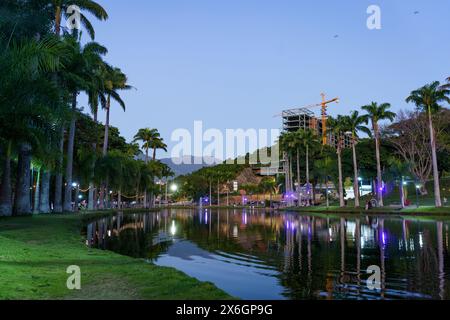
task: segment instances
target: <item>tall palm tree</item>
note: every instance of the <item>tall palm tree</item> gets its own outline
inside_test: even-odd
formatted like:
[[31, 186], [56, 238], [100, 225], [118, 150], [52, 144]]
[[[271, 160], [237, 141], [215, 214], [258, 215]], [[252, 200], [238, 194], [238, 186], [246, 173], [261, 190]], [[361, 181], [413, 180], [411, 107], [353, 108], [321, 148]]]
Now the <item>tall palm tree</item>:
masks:
[[329, 117], [327, 126], [329, 131], [332, 133], [336, 140], [336, 151], [338, 163], [338, 188], [340, 208], [345, 206], [343, 184], [342, 161], [342, 150], [344, 146], [344, 134], [347, 130], [347, 122], [344, 117], [340, 115], [336, 118]]
[[102, 58], [107, 52], [106, 48], [95, 42], [90, 42], [83, 46], [78, 42], [77, 38], [68, 35], [65, 39], [68, 49], [72, 53], [67, 68], [59, 76], [59, 78], [71, 94], [71, 104], [72, 112], [67, 147], [67, 156], [65, 176], [66, 180], [63, 207], [63, 211], [72, 211], [72, 186], [73, 164], [74, 148], [77, 110], [77, 98], [80, 91], [84, 91], [89, 92], [90, 83], [99, 79], [92, 77], [96, 70], [103, 66], [103, 62]]
[[54, 132], [53, 122], [58, 121], [59, 108], [61, 105], [56, 103], [57, 90], [48, 80], [46, 76], [47, 72], [55, 72], [63, 66], [61, 60], [63, 56], [60, 43], [56, 39], [48, 38], [39, 40], [33, 39], [24, 39], [20, 42], [5, 40], [0, 36], [0, 84], [0, 134], [3, 147], [5, 151], [5, 160], [3, 168], [2, 186], [0, 192], [0, 215], [11, 215], [12, 211], [11, 158], [13, 153], [17, 150], [19, 161], [19, 171], [17, 172], [14, 215], [31, 214], [29, 169], [31, 165], [32, 149], [46, 143], [45, 138], [51, 136]]
[[319, 143], [318, 137], [314, 131], [310, 129], [305, 129], [307, 130], [300, 130], [299, 132], [300, 136], [299, 139], [302, 145], [303, 145], [305, 149], [305, 153], [306, 175], [306, 182], [308, 193], [308, 200], [310, 200], [311, 199], [310, 194], [311, 185], [310, 180], [310, 167], [309, 163], [310, 153], [311, 148], [312, 148], [316, 147]]
[[384, 206], [383, 199], [382, 171], [381, 170], [380, 147], [380, 136], [379, 121], [387, 120], [392, 121], [395, 119], [395, 113], [389, 111], [391, 106], [389, 103], [385, 103], [379, 104], [373, 101], [370, 105], [366, 105], [361, 107], [361, 109], [366, 111], [369, 118], [371, 119], [372, 125], [373, 134], [375, 138], [376, 164], [377, 166], [377, 184], [378, 206]]
[[55, 34], [60, 36], [61, 32], [61, 25], [62, 17], [69, 18], [69, 14], [68, 10], [70, 6], [77, 5], [80, 9], [80, 21], [83, 26], [93, 40], [95, 37], [95, 31], [91, 23], [87, 18], [82, 12], [87, 12], [95, 17], [100, 20], [108, 20], [108, 15], [105, 9], [101, 5], [94, 1], [88, 0], [48, 0], [50, 6], [51, 4], [54, 15], [54, 20]]
[[359, 139], [358, 132], [362, 131], [370, 136], [371, 136], [371, 132], [368, 127], [364, 125], [368, 123], [368, 115], [360, 115], [358, 111], [354, 111], [350, 113], [350, 115], [345, 117], [345, 121], [347, 122], [346, 126], [348, 131], [351, 135], [353, 162], [354, 175], [353, 182], [353, 186], [355, 198], [355, 207], [360, 207], [359, 194], [358, 166], [357, 160], [356, 149], [356, 145]]
[[279, 139], [280, 148], [283, 152], [285, 161], [284, 160], [285, 183], [285, 191], [288, 195], [293, 189], [292, 165], [293, 156], [294, 152], [298, 151], [297, 147], [298, 141], [294, 132], [283, 132]]
[[105, 106], [104, 107], [106, 111], [106, 117], [104, 138], [103, 149], [103, 155], [107, 154], [108, 147], [109, 131], [110, 117], [111, 99], [115, 100], [121, 107], [125, 111], [126, 107], [124, 102], [117, 91], [124, 90], [128, 90], [132, 88], [131, 86], [127, 84], [127, 76], [118, 68], [114, 68], [110, 66], [107, 66], [103, 75], [104, 85]]
[[[136, 135], [135, 134], [133, 142], [141, 141], [143, 142], [142, 146], [145, 151], [145, 163], [148, 164], [149, 160], [149, 149], [153, 149], [155, 145], [155, 141], [160, 139], [160, 135], [157, 129], [143, 128], [145, 129], [140, 129]], [[147, 190], [145, 190], [144, 193], [144, 206], [146, 209], [147, 205]], [[154, 151], [153, 162], [155, 159], [155, 148]]]
[[142, 141], [142, 147], [145, 151], [145, 162], [148, 163], [149, 159], [149, 150], [153, 148], [155, 145], [154, 141], [157, 139], [160, 139], [160, 135], [157, 129], [143, 128], [145, 129], [140, 129], [134, 137], [133, 143], [134, 142]]
[[432, 150], [433, 177], [434, 183], [435, 207], [442, 207], [441, 197], [440, 192], [439, 173], [437, 160], [436, 141], [436, 136], [433, 124], [432, 115], [442, 109], [440, 103], [445, 102], [450, 103], [450, 90], [444, 88], [440, 88], [440, 83], [436, 81], [411, 92], [410, 96], [406, 97], [406, 102], [410, 103], [411, 102], [415, 104], [417, 108], [428, 114], [430, 137], [430, 142]]

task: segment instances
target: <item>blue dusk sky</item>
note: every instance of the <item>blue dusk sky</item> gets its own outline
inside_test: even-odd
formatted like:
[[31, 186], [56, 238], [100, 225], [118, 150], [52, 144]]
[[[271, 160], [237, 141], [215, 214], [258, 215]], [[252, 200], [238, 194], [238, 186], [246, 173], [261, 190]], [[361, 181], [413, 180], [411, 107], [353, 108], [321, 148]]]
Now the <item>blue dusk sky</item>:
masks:
[[[111, 121], [129, 141], [140, 127], [157, 127], [170, 147], [175, 144], [169, 140], [173, 130], [180, 128], [192, 130], [194, 120], [202, 120], [205, 128], [231, 129], [238, 128], [268, 129], [281, 127], [281, 119], [273, 116], [282, 110], [320, 102], [320, 93], [325, 92], [329, 98], [340, 96], [341, 104], [329, 106], [330, 115], [345, 114], [373, 101], [391, 103], [395, 111], [414, 107], [405, 103], [405, 98], [410, 91], [434, 80], [444, 81], [450, 74], [450, 42], [448, 37], [450, 4], [449, 0], [350, 0], [346, 1], [304, 0], [131, 0], [127, 1], [99, 0], [111, 16], [105, 23], [92, 20], [96, 30], [96, 40], [109, 48], [108, 62], [119, 67], [128, 75], [130, 84], [138, 89], [121, 94], [128, 105], [125, 114], [115, 103], [112, 108]], [[367, 7], [373, 4], [380, 6], [382, 30], [370, 30], [366, 27]], [[79, 106], [86, 106], [86, 99], [82, 96]], [[104, 122], [104, 112], [99, 117]], [[168, 155], [160, 152], [159, 157]]]

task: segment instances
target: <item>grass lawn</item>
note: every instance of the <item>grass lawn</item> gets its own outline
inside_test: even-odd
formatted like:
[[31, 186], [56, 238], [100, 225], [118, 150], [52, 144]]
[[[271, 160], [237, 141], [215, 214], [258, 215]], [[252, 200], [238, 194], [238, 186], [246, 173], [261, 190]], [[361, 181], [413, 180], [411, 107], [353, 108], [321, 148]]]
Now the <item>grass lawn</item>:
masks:
[[[156, 266], [140, 260], [109, 252], [86, 247], [81, 231], [85, 215], [71, 215], [46, 215], [27, 217], [0, 218], [0, 299], [227, 299], [231, 297], [210, 283], [201, 282], [174, 269]], [[68, 276], [66, 270], [69, 265], [78, 265], [81, 269], [81, 290], [67, 290], [66, 283]]]

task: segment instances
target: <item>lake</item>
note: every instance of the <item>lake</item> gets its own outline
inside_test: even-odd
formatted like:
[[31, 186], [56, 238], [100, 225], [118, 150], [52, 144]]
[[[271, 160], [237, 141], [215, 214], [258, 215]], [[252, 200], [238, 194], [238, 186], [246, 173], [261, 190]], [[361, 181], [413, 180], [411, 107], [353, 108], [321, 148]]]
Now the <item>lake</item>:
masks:
[[[449, 225], [448, 221], [422, 221], [398, 217], [357, 215], [345, 218], [245, 209], [173, 209], [143, 214], [119, 214], [91, 222], [86, 229], [87, 245], [146, 260], [157, 265], [173, 267], [202, 281], [209, 281], [233, 296], [245, 299], [450, 299]], [[376, 279], [370, 283], [376, 287], [368, 287], [367, 281], [372, 274], [367, 272], [369, 265], [374, 267]]]

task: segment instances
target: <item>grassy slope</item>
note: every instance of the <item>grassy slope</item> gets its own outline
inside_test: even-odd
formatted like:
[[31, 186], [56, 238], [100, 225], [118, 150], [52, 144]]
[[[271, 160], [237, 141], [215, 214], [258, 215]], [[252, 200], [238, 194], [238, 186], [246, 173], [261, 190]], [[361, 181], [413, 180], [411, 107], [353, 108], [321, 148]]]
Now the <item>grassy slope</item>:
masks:
[[[140, 260], [127, 257], [110, 252], [87, 248], [80, 233], [83, 219], [81, 215], [45, 215], [41, 216], [0, 219], [0, 299], [222, 299], [231, 297], [210, 283], [201, 282], [171, 268], [158, 267]], [[66, 288], [66, 268], [71, 265], [78, 265], [81, 269], [81, 291], [71, 291]]]

